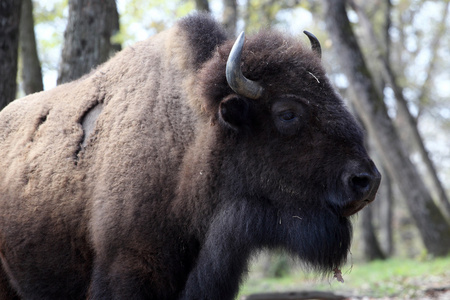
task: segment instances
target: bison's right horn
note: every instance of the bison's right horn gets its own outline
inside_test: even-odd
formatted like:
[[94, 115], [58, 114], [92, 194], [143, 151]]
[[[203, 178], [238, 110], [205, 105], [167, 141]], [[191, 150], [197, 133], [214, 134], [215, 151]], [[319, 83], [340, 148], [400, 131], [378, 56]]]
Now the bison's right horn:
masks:
[[245, 39], [245, 35], [243, 31], [238, 37], [231, 50], [227, 61], [226, 68], [226, 75], [227, 81], [232, 90], [238, 94], [246, 97], [252, 99], [257, 99], [261, 97], [263, 89], [257, 82], [247, 79], [243, 74], [241, 70], [241, 56], [244, 43]]
[[307, 31], [303, 31], [306, 36], [307, 34], [307, 36], [310, 41], [312, 50], [321, 58], [321, 46], [319, 41], [314, 34], [311, 33]]

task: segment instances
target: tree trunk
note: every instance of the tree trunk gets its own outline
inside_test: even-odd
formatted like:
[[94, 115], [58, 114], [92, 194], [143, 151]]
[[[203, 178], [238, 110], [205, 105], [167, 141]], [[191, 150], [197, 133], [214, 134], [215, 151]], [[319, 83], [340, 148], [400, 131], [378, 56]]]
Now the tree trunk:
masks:
[[58, 78], [58, 84], [68, 82], [76, 79], [89, 72], [98, 65], [106, 61], [110, 56], [114, 48], [111, 43], [110, 39], [114, 32], [118, 30], [118, 15], [115, 0], [105, 0], [101, 1], [95, 0], [69, 0], [69, 18], [66, 30], [64, 34], [65, 38]]
[[208, 0], [195, 0], [196, 8], [196, 10], [201, 11], [211, 12], [210, 11], [210, 9]]
[[33, 93], [38, 92], [43, 90], [43, 84], [41, 68], [38, 56], [34, 30], [33, 7], [32, 0], [23, 0], [21, 11], [19, 43], [22, 63], [22, 77], [24, 90], [26, 95]]
[[237, 13], [237, 4], [236, 0], [224, 0], [223, 20], [222, 22], [227, 32], [229, 37], [235, 37], [236, 35]]
[[253, 294], [241, 297], [241, 299], [246, 300], [306, 300], [311, 299], [332, 300], [343, 300], [348, 299], [348, 296], [344, 296], [339, 294], [335, 294], [334, 292], [320, 291], [301, 291], [297, 292], [293, 291], [294, 292], [283, 292], [263, 293]]
[[[393, 216], [393, 200], [392, 182], [388, 172], [383, 175], [383, 185], [380, 187], [378, 199], [379, 203], [379, 219], [381, 238], [381, 244], [383, 251], [388, 257], [392, 255], [394, 251], [393, 234], [392, 224]], [[387, 169], [383, 166], [382, 170]]]
[[438, 51], [439, 51], [441, 42], [444, 41], [447, 33], [447, 21], [450, 5], [450, 1], [446, 1], [442, 14], [441, 20], [431, 42], [430, 51], [430, 61], [427, 69], [425, 72], [426, 77], [424, 81], [418, 98], [420, 105], [430, 101], [426, 99], [429, 97], [429, 93], [431, 89], [431, 83], [433, 78], [433, 74], [435, 74], [435, 70], [439, 56]]
[[16, 96], [17, 59], [18, 57], [18, 42], [21, 5], [22, 0], [2, 0], [0, 3], [0, 110], [6, 106], [10, 102], [14, 100]]
[[417, 126], [417, 123], [414, 117], [410, 114], [407, 102], [403, 95], [402, 89], [396, 82], [396, 78], [387, 61], [383, 59], [382, 64], [384, 68], [385, 78], [388, 83], [391, 87], [397, 101], [398, 112], [406, 122], [407, 126], [406, 127], [410, 133], [408, 136], [412, 138], [413, 142], [416, 146], [426, 167], [434, 188], [437, 193], [441, 207], [446, 216], [450, 219], [450, 204], [444, 188], [438, 177], [436, 169], [433, 162], [430, 157]]
[[380, 94], [376, 89], [348, 19], [344, 0], [337, 0], [331, 1], [323, 0], [325, 11], [326, 26], [340, 59], [342, 69], [359, 99], [354, 104], [368, 131], [370, 136], [374, 137], [376, 146], [381, 157], [390, 175], [398, 184], [400, 190], [409, 203], [408, 208], [418, 228], [425, 247], [431, 255], [440, 256], [446, 255], [450, 250], [450, 226], [438, 208], [433, 201], [429, 192], [409, 158], [399, 138], [397, 131], [387, 113], [387, 109]]
[[373, 212], [374, 206], [372, 205], [367, 207], [361, 211], [362, 229], [363, 254], [366, 261], [371, 261], [379, 259], [385, 259], [386, 257], [383, 252], [381, 248], [377, 238], [375, 234], [375, 229], [372, 222], [373, 216]]

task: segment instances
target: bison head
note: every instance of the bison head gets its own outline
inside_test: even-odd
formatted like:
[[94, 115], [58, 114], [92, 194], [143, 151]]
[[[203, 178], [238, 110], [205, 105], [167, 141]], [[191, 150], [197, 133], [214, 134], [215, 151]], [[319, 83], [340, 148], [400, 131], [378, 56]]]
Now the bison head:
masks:
[[[270, 248], [283, 248], [295, 254], [318, 270], [328, 272], [345, 263], [351, 242], [352, 230], [349, 218], [375, 199], [381, 176], [365, 149], [362, 129], [331, 85], [320, 62], [321, 51], [319, 42], [312, 34], [307, 33], [312, 45], [312, 51], [295, 39], [271, 32], [263, 32], [246, 41], [242, 33], [234, 44], [226, 43], [220, 46], [214, 57], [204, 65], [201, 71], [202, 80], [200, 86], [204, 109], [215, 126], [211, 127], [220, 138], [225, 153], [221, 165], [220, 193], [230, 199], [235, 199], [234, 207], [246, 207], [240, 217], [246, 219], [247, 229], [253, 226], [253, 234], [246, 236], [248, 244], [263, 245]], [[239, 209], [233, 209], [228, 214], [239, 215]]]

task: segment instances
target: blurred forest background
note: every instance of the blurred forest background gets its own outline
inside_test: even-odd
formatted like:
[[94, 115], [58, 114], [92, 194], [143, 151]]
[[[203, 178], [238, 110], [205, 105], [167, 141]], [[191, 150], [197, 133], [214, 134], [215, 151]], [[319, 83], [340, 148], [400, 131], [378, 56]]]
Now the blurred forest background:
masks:
[[[150, 0], [0, 0], [0, 109], [16, 98], [53, 87], [80, 77], [121, 49], [170, 27], [180, 18], [196, 10], [211, 12], [226, 28], [231, 39], [243, 30], [250, 34], [267, 27], [274, 27], [308, 41], [301, 31], [306, 30], [313, 32], [322, 43], [322, 59], [331, 79], [340, 91], [348, 105], [360, 119], [367, 132], [367, 145], [383, 173], [383, 182], [376, 201], [354, 218], [354, 238], [351, 262], [381, 260], [393, 257], [424, 259], [448, 256], [450, 251], [450, 95], [450, 1], [404, 0], [283, 0]], [[292, 264], [282, 255], [272, 256], [263, 255], [260, 261], [263, 271], [275, 275], [288, 273]]]

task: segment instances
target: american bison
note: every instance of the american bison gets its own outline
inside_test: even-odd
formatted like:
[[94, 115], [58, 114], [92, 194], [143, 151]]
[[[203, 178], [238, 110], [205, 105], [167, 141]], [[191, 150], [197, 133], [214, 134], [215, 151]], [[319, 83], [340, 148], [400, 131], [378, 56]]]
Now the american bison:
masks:
[[314, 36], [308, 33], [313, 49], [293, 37], [267, 30], [247, 39], [242, 34], [236, 41], [227, 39], [223, 29], [207, 15], [198, 14], [183, 19], [172, 28], [122, 51], [110, 60], [79, 80], [14, 101], [0, 113], [0, 298], [8, 299], [231, 299], [236, 295], [250, 256], [259, 249], [283, 249], [325, 275], [345, 263], [351, 241], [352, 229], [349, 217], [374, 200], [381, 176], [364, 148], [362, 130], [331, 85], [320, 62], [320, 44]]

